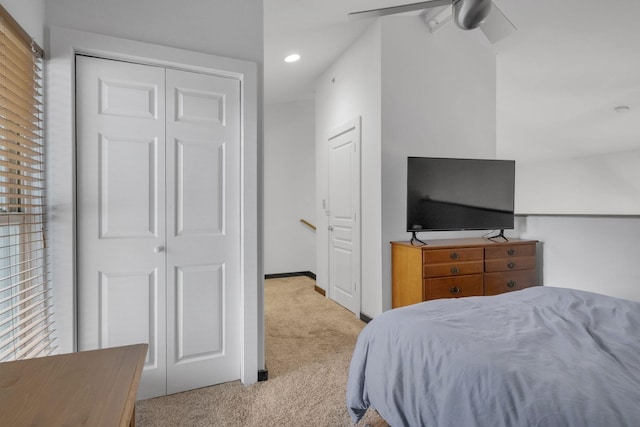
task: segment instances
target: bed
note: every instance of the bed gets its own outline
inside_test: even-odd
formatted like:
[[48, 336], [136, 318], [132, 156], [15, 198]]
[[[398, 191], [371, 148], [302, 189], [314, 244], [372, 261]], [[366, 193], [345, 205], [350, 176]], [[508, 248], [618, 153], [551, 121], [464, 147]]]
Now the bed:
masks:
[[460, 427], [567, 426], [640, 426], [640, 303], [577, 290], [540, 286], [496, 296], [436, 300], [388, 311], [372, 320], [360, 334], [351, 361], [347, 389], [347, 406], [353, 422], [357, 422], [371, 406], [392, 426]]

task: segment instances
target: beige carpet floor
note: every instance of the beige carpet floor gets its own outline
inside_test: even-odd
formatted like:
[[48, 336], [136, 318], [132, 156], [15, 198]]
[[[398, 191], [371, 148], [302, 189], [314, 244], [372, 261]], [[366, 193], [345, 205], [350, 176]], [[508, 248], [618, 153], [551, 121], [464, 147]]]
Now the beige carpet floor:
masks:
[[[315, 281], [305, 276], [265, 280], [265, 328], [266, 362], [270, 380], [245, 387], [238, 381], [138, 402], [136, 408], [136, 423], [137, 427], [186, 426], [256, 427], [283, 426], [352, 426], [345, 404], [345, 393], [349, 363], [356, 339], [364, 324], [350, 312], [313, 290]], [[373, 411], [369, 411], [357, 426], [383, 427], [388, 425]]]

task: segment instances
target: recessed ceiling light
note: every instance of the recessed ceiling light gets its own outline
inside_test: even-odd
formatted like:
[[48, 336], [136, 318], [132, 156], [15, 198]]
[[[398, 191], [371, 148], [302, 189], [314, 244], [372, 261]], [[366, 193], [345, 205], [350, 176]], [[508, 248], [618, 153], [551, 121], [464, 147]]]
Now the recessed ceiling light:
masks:
[[284, 59], [285, 62], [290, 63], [298, 61], [301, 58], [299, 54], [291, 54], [287, 56]]

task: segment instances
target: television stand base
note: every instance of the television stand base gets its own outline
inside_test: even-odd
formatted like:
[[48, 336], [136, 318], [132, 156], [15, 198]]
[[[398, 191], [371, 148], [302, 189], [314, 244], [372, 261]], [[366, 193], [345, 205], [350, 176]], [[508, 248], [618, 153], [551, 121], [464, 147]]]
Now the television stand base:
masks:
[[509, 240], [504, 234], [504, 229], [501, 229], [499, 233], [498, 234], [493, 236], [487, 237], [487, 240], [494, 241], [494, 239], [501, 239], [505, 242], [509, 242]]
[[428, 245], [425, 242], [417, 238], [417, 232], [415, 231], [412, 232], [412, 236], [410, 242], [410, 243], [415, 246], [416, 245], [415, 242], [418, 242], [423, 245]]

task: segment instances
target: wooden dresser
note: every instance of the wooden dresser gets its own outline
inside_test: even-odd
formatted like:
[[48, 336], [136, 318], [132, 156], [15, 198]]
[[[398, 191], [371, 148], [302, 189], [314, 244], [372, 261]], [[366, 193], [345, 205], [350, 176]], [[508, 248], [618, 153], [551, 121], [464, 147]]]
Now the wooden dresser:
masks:
[[414, 246], [409, 242], [392, 242], [392, 307], [395, 308], [433, 299], [456, 297], [491, 295], [517, 290], [536, 285], [536, 241], [532, 240], [511, 239], [507, 242], [494, 242], [481, 238], [466, 238], [462, 239], [426, 240], [427, 245]]

